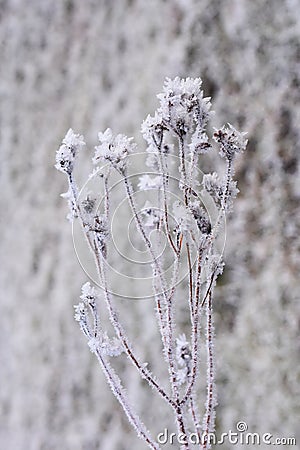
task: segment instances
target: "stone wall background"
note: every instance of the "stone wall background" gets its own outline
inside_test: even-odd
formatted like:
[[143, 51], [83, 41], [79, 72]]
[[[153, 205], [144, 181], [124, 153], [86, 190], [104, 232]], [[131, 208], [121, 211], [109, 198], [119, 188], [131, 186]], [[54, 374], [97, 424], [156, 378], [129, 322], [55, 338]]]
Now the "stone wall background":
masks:
[[[65, 179], [53, 169], [54, 153], [69, 126], [84, 134], [90, 149], [96, 144], [97, 132], [110, 126], [114, 131], [136, 136], [140, 143], [139, 129], [141, 120], [156, 107], [155, 94], [160, 91], [165, 76], [201, 76], [206, 94], [213, 96], [214, 126], [228, 121], [249, 133], [249, 148], [239, 162], [236, 174], [241, 192], [227, 228], [226, 270], [217, 291], [216, 314], [219, 405], [217, 425], [219, 431], [234, 429], [237, 420], [246, 420], [250, 431], [269, 432], [277, 436], [295, 436], [298, 416], [299, 374], [296, 363], [298, 358], [299, 296], [299, 67], [300, 7], [296, 0], [251, 1], [239, 0], [203, 0], [145, 1], [71, 0], [52, 2], [48, 0], [1, 0], [0, 5], [0, 63], [1, 237], [0, 439], [1, 447], [13, 450], [76, 450], [145, 448], [129, 427], [73, 319], [73, 307], [85, 277], [75, 257], [69, 225], [65, 220], [66, 208], [59, 194], [65, 191]], [[124, 366], [124, 376], [128, 381], [128, 390], [150, 427], [159, 432], [161, 424], [156, 417], [160, 402], [142, 387], [134, 372]], [[151, 344], [154, 331], [152, 324], [145, 328], [139, 322], [143, 306], [135, 305], [126, 319], [138, 335], [141, 328], [141, 350], [155, 357]], [[83, 161], [79, 177], [83, 182], [87, 174], [87, 161]], [[168, 413], [161, 408], [161, 418]]]

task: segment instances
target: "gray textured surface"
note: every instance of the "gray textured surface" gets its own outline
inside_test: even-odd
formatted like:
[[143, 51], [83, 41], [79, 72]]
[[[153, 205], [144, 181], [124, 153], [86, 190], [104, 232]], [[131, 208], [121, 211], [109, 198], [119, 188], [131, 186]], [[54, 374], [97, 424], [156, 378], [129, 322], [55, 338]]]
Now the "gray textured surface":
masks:
[[[249, 132], [249, 147], [236, 172], [241, 193], [228, 226], [227, 266], [217, 298], [217, 344], [219, 400], [217, 429], [226, 431], [244, 418], [252, 430], [288, 436], [296, 432], [297, 410], [297, 331], [299, 311], [296, 301], [299, 290], [299, 118], [299, 3], [295, 1], [162, 1], [84, 1], [0, 1], [1, 81], [0, 87], [1, 159], [1, 307], [0, 436], [1, 448], [12, 450], [75, 450], [144, 448], [129, 428], [73, 320], [73, 304], [85, 279], [75, 258], [65, 207], [59, 194], [65, 190], [64, 179], [53, 169], [54, 152], [69, 126], [85, 135], [91, 148], [96, 144], [96, 132], [110, 126], [114, 131], [137, 135], [141, 121], [155, 106], [155, 94], [159, 92], [165, 76], [202, 76], [206, 95], [212, 95], [216, 127], [226, 120]], [[151, 409], [152, 399], [140, 390], [137, 378], [128, 371], [129, 391], [150, 424], [158, 431], [161, 423]], [[150, 330], [142, 335], [146, 354], [152, 338]], [[83, 181], [88, 171], [84, 165], [80, 176]], [[137, 306], [131, 314], [139, 316]]]

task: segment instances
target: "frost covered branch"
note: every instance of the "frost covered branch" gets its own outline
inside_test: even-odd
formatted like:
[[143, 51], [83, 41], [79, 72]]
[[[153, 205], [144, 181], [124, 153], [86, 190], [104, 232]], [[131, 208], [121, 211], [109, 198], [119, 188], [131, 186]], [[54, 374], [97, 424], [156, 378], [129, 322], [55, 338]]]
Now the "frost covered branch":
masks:
[[[210, 446], [205, 437], [214, 430], [216, 400], [215, 383], [213, 309], [213, 294], [217, 279], [223, 270], [222, 256], [217, 244], [226, 216], [232, 209], [232, 203], [238, 192], [233, 176], [235, 156], [246, 149], [245, 133], [238, 132], [230, 123], [214, 131], [213, 138], [219, 147], [219, 155], [227, 161], [223, 173], [200, 174], [200, 157], [214, 149], [207, 132], [207, 126], [211, 118], [211, 100], [203, 96], [200, 79], [166, 79], [162, 94], [158, 95], [160, 105], [153, 116], [148, 116], [142, 125], [142, 134], [147, 144], [146, 154], [146, 165], [152, 172], [141, 175], [137, 187], [144, 194], [146, 202], [142, 209], [136, 199], [136, 190], [130, 176], [130, 157], [136, 153], [137, 147], [132, 138], [119, 134], [114, 136], [110, 129], [98, 134], [99, 142], [92, 160], [96, 168], [91, 176], [100, 174], [103, 180], [104, 204], [96, 208], [96, 194], [89, 194], [81, 201], [74, 175], [74, 168], [79, 153], [85, 145], [83, 137], [69, 130], [56, 154], [56, 168], [67, 175], [69, 187], [68, 192], [62, 195], [69, 201], [69, 220], [79, 220], [95, 262], [102, 293], [88, 283], [82, 287], [81, 301], [75, 308], [75, 317], [88, 341], [89, 348], [97, 357], [108, 383], [138, 435], [152, 448], [159, 448], [130, 403], [126, 392], [109, 359], [125, 353], [140, 375], [166, 402], [174, 413], [178, 432], [185, 436], [182, 448], [189, 449], [188, 432], [193, 429], [200, 439], [199, 448], [206, 449]], [[112, 233], [110, 208], [112, 200], [111, 179], [116, 174], [120, 179], [137, 232], [151, 261], [152, 291], [164, 359], [169, 375], [169, 392], [163, 387], [163, 383], [140, 361], [123, 325], [115, 304], [116, 300], [111, 292], [109, 259], [111, 252], [110, 244]], [[206, 337], [203, 342], [207, 353], [207, 400], [203, 408], [198, 404], [197, 385], [200, 363], [200, 325], [206, 316]], [[176, 322], [176, 308], [180, 299], [186, 302], [190, 323], [189, 340]], [[115, 335], [110, 338], [98, 312], [102, 306], [101, 297], [105, 301]], [[180, 283], [180, 270], [184, 263], [187, 268], [187, 290], [183, 289]], [[205, 206], [204, 197], [210, 197], [216, 211], [215, 220]], [[176, 201], [171, 200], [170, 185], [176, 183]], [[169, 252], [161, 253], [163, 235], [166, 239]], [[165, 268], [171, 260], [174, 266], [169, 277]], [[156, 192], [156, 200], [147, 196]]]

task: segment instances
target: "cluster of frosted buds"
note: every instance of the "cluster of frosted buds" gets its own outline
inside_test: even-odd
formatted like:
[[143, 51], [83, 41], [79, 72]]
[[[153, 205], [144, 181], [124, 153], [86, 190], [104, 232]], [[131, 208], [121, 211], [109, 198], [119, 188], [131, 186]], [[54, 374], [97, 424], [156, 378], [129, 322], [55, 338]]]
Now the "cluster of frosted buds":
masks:
[[149, 148], [148, 146], [147, 151], [149, 153], [146, 160], [146, 166], [150, 168], [155, 171], [159, 171], [160, 170], [160, 166], [158, 156], [157, 151], [152, 151], [150, 146]]
[[104, 258], [106, 258], [107, 254], [107, 240], [109, 236], [109, 231], [106, 217], [102, 214], [103, 215], [95, 215], [94, 220], [93, 228], [92, 229], [95, 233], [96, 238], [99, 245], [99, 248]]
[[160, 106], [153, 117], [149, 115], [142, 124], [141, 130], [144, 138], [152, 150], [160, 143], [162, 136], [164, 130], [168, 130], [178, 135], [183, 135], [192, 132], [196, 130], [193, 145], [198, 150], [204, 151], [210, 148], [205, 136], [202, 135], [210, 115], [210, 109], [211, 107], [210, 98], [204, 98], [201, 88], [202, 82], [200, 78], [191, 78], [181, 79], [177, 77], [173, 80], [167, 77], [164, 85], [163, 92], [157, 96], [160, 102]]
[[160, 167], [158, 153], [158, 148], [161, 143], [164, 128], [162, 122], [162, 118], [160, 114], [156, 111], [153, 117], [149, 115], [147, 117], [143, 122], [141, 128], [141, 132], [144, 138], [148, 145], [147, 150], [149, 154], [147, 158], [146, 165], [152, 169], [158, 171]]
[[119, 134], [114, 137], [112, 132], [109, 127], [104, 133], [100, 132], [98, 134], [100, 145], [95, 147], [95, 154], [93, 159], [93, 163], [97, 164], [102, 161], [103, 162], [109, 162], [115, 169], [124, 174], [126, 166], [126, 159], [128, 155], [134, 151], [136, 144], [132, 143], [133, 138], [129, 138], [123, 134]]
[[161, 220], [161, 212], [156, 208], [151, 205], [149, 201], [147, 201], [142, 209], [141, 213], [144, 217], [144, 226], [151, 229], [157, 229]]
[[192, 79], [192, 78], [181, 79], [177, 77], [173, 80], [167, 78], [164, 85], [163, 93], [159, 94], [160, 106], [158, 113], [161, 117], [164, 124], [168, 124], [173, 131], [178, 135], [183, 135], [193, 131], [194, 127], [197, 126], [204, 129], [210, 115], [210, 109], [211, 107], [210, 98], [204, 98], [201, 88], [202, 80], [199, 78]]
[[247, 140], [244, 136], [248, 133], [242, 132], [238, 132], [229, 122], [227, 126], [224, 125], [221, 129], [215, 131], [213, 136], [215, 141], [220, 144], [220, 149], [219, 154], [220, 152], [221, 157], [225, 157], [228, 161], [232, 161], [235, 155], [244, 151], [247, 144]]
[[177, 362], [180, 368], [177, 371], [177, 383], [180, 385], [186, 382], [190, 373], [190, 368], [192, 355], [191, 354], [190, 346], [186, 338], [185, 334], [181, 334], [176, 340], [176, 356]]
[[195, 202], [190, 203], [189, 207], [190, 207], [191, 212], [197, 224], [198, 228], [202, 234], [210, 234], [212, 227], [211, 228], [211, 223], [207, 214], [203, 207], [201, 207], [199, 202], [195, 200]]
[[83, 136], [74, 133], [72, 129], [69, 129], [60, 146], [56, 153], [56, 166], [57, 170], [61, 171], [69, 175], [73, 172], [74, 164], [75, 159], [80, 149], [86, 145], [84, 141]]
[[[189, 78], [183, 79], [176, 78], [172, 79], [166, 78], [162, 93], [157, 96], [160, 101], [160, 106], [153, 116], [148, 115], [141, 127], [142, 134], [148, 145], [147, 151], [151, 154], [147, 160], [147, 166], [154, 168], [158, 168], [157, 157], [158, 148], [162, 142], [163, 133], [166, 129], [177, 136], [181, 136], [192, 133], [191, 143], [189, 147], [190, 152], [203, 153], [208, 151], [211, 147], [205, 132], [206, 125], [211, 114], [210, 109], [211, 107], [210, 98], [204, 98], [201, 88], [202, 82], [200, 78], [193, 79]], [[161, 147], [162, 152], [169, 150], [169, 146], [164, 143]]]
[[[208, 194], [212, 197], [216, 205], [219, 209], [222, 207], [222, 203], [224, 196], [224, 192], [225, 186], [224, 182], [220, 180], [218, 175], [215, 171], [214, 173], [204, 175], [202, 183], [203, 187]], [[226, 211], [230, 211], [234, 199], [237, 195], [239, 191], [237, 187], [237, 182], [232, 180], [231, 180], [228, 185], [227, 195], [225, 207]]]

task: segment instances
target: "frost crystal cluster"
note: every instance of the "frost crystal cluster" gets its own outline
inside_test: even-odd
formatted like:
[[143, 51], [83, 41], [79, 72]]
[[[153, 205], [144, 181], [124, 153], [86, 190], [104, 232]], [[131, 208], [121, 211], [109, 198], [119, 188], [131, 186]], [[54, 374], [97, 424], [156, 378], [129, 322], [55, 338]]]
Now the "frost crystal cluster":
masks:
[[[143, 123], [141, 130], [146, 143], [146, 165], [152, 172], [143, 174], [136, 185], [131, 182], [129, 158], [137, 150], [133, 139], [120, 134], [116, 135], [109, 129], [98, 134], [99, 142], [92, 160], [96, 168], [92, 174], [99, 174], [103, 183], [105, 201], [97, 209], [97, 193], [89, 193], [83, 201], [79, 199], [78, 190], [73, 173], [74, 165], [81, 148], [85, 145], [83, 137], [69, 130], [56, 154], [56, 168], [67, 175], [69, 188], [65, 196], [68, 201], [71, 219], [79, 221], [96, 264], [101, 291], [87, 283], [83, 286], [79, 304], [75, 306], [75, 318], [88, 341], [88, 346], [98, 359], [108, 383], [138, 435], [153, 449], [159, 449], [158, 444], [147, 429], [130, 402], [122, 381], [113, 368], [111, 358], [125, 354], [141, 376], [170, 408], [174, 415], [178, 433], [185, 437], [182, 441], [182, 449], [191, 448], [187, 438], [192, 429], [199, 439], [199, 449], [211, 448], [206, 436], [214, 430], [216, 399], [214, 349], [213, 298], [217, 277], [222, 274], [224, 264], [217, 242], [224, 224], [224, 217], [230, 211], [238, 190], [233, 179], [235, 157], [246, 149], [245, 133], [238, 132], [230, 123], [214, 131], [213, 138], [219, 148], [219, 154], [225, 161], [223, 173], [208, 173], [201, 176], [201, 158], [205, 158], [206, 153], [214, 151], [207, 127], [211, 117], [211, 107], [210, 98], [205, 98], [201, 89], [201, 78], [177, 79], [166, 79], [162, 93], [158, 95], [159, 105], [153, 116], [149, 115]], [[110, 179], [116, 173], [124, 188], [124, 195], [131, 212], [136, 231], [149, 257], [153, 280], [152, 299], [154, 303], [162, 353], [169, 379], [168, 388], [165, 381], [159, 380], [144, 362], [140, 361], [135, 343], [131, 343], [115, 304], [116, 300], [111, 292], [108, 262], [112, 229]], [[206, 403], [201, 406], [198, 399], [198, 383], [204, 372], [200, 370], [200, 347], [206, 348]], [[179, 302], [185, 304], [188, 315], [184, 323], [189, 322], [189, 328], [179, 329], [176, 311]], [[104, 326], [100, 310], [105, 302], [108, 311], [114, 334], [111, 338]], [[180, 278], [180, 268], [185, 263], [187, 268], [185, 293], [178, 289]], [[144, 207], [138, 208], [135, 196], [137, 189], [145, 194]], [[210, 214], [202, 200], [206, 196], [211, 198], [215, 214]], [[162, 234], [170, 253], [160, 253]], [[177, 187], [175, 200], [170, 194], [170, 183], [175, 181]], [[172, 258], [172, 274], [168, 277], [164, 269]], [[151, 231], [157, 231], [157, 237], [150, 238]], [[156, 202], [148, 194], [156, 194]], [[199, 332], [203, 324], [205, 332]]]

